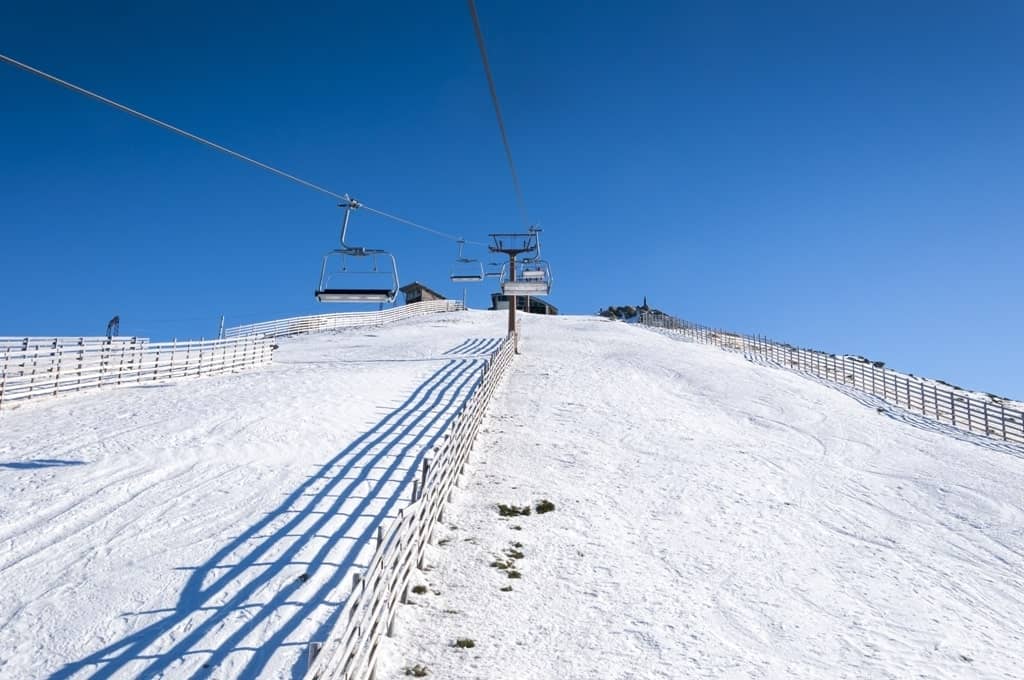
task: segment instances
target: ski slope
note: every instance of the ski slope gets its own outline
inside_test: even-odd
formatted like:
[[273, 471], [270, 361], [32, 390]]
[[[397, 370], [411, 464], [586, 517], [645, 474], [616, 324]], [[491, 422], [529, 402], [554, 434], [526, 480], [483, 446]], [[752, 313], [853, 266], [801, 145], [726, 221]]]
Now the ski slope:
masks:
[[[428, 589], [400, 612], [397, 637], [385, 641], [385, 662], [376, 677], [397, 679], [418, 664], [440, 678], [1013, 678], [1024, 668], [1024, 451], [937, 426], [916, 426], [895, 413], [789, 372], [748, 362], [738, 355], [597, 318], [525, 318], [522, 351], [497, 393], [472, 459], [471, 484], [456, 497], [421, 583]], [[552, 513], [500, 518], [495, 505], [533, 505], [545, 498], [556, 504]], [[511, 560], [519, 580], [491, 564]], [[455, 640], [473, 639], [473, 648], [455, 648]]]
[[[468, 486], [456, 493], [421, 581], [429, 589], [400, 610], [397, 637], [385, 640], [379, 678], [405, 678], [405, 668], [421, 663], [437, 678], [630, 678], [1017, 677], [1024, 664], [1024, 451], [915, 423], [792, 373], [747, 362], [740, 356], [595, 317], [524, 317], [522, 351], [494, 398], [473, 456]], [[326, 639], [355, 572], [364, 568], [375, 528], [404, 504], [418, 460], [470, 392], [484, 357], [504, 333], [504, 313], [468, 312], [421, 317], [377, 328], [282, 339], [273, 365], [264, 370], [29, 403], [0, 417], [0, 678], [297, 678], [303, 675], [307, 642]], [[543, 498], [557, 506], [551, 513], [501, 519], [495, 504], [531, 505]], [[489, 565], [514, 550], [518, 580]], [[451, 647], [458, 637], [476, 641], [471, 650]]]
[[408, 501], [418, 461], [472, 391], [484, 360], [504, 337], [504, 316], [484, 314], [437, 314], [381, 327], [282, 339], [271, 367], [233, 375], [131, 387], [23, 405], [0, 416], [0, 678], [298, 678], [305, 672], [307, 642], [325, 638], [351, 585], [351, 574], [365, 566], [376, 527]]

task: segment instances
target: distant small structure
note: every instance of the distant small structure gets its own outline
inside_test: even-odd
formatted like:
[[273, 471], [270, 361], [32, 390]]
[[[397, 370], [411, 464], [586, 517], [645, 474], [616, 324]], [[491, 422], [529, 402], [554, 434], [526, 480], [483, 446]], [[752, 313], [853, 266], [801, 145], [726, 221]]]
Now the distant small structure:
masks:
[[109, 320], [106, 329], [106, 337], [109, 339], [113, 337], [117, 337], [119, 334], [119, 321], [120, 323], [119, 315], [115, 315], [114, 317]]
[[405, 300], [403, 304], [410, 304], [423, 301], [440, 300], [446, 299], [443, 295], [421, 283], [417, 282], [413, 282], [404, 286], [399, 289], [404, 295]]
[[[548, 315], [558, 315], [558, 308], [551, 304], [542, 298], [534, 296], [516, 296], [516, 310], [537, 314]], [[492, 302], [490, 310], [507, 310], [509, 306], [508, 297], [500, 293], [492, 293], [491, 297]]]

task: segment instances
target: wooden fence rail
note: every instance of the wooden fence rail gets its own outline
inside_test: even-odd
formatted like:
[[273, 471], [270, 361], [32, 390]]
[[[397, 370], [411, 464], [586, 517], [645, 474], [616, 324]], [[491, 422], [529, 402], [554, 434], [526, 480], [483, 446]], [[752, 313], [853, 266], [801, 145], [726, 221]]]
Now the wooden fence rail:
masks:
[[250, 335], [265, 335], [269, 337], [276, 337], [333, 330], [338, 328], [376, 326], [420, 315], [443, 312], [460, 311], [465, 309], [461, 301], [445, 300], [436, 300], [413, 303], [375, 312], [351, 312], [304, 316], [238, 326], [226, 329], [224, 333], [225, 337], [238, 337]]
[[355, 577], [352, 591], [327, 642], [310, 650], [315, 656], [306, 675], [306, 680], [367, 680], [373, 677], [379, 643], [385, 634], [392, 636], [398, 605], [407, 601], [410, 581], [414, 569], [422, 567], [426, 546], [433, 541], [434, 524], [442, 519], [444, 504], [449, 501], [454, 487], [458, 484], [491, 395], [514, 354], [515, 339], [511, 334], [489, 358], [474, 392], [442, 438], [430, 457], [425, 459], [414, 487], [412, 501], [386, 529], [379, 528], [375, 551], [365, 572]]
[[640, 324], [677, 333], [696, 341], [743, 353], [747, 356], [835, 383], [849, 386], [936, 421], [991, 438], [1024, 444], [1024, 412], [1009, 401], [993, 395], [974, 396], [952, 386], [887, 369], [881, 362], [873, 362], [862, 357], [842, 356], [794, 347], [758, 336], [743, 335], [703, 326], [665, 315], [646, 312], [641, 314]]
[[153, 343], [144, 338], [0, 338], [0, 408], [24, 400], [110, 386], [190, 376], [209, 375], [254, 367], [271, 362], [271, 340], [260, 335], [232, 339]]

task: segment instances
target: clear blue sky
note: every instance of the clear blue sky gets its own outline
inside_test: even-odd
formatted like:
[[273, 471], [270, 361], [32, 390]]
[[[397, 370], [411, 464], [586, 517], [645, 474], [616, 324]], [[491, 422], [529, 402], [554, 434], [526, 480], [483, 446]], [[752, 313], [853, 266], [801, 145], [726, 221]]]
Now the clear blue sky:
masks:
[[[688, 319], [830, 351], [863, 354], [904, 370], [1023, 399], [1022, 333], [1024, 177], [1024, 4], [1012, 2], [582, 3], [479, 0], [478, 6], [531, 219], [544, 227], [544, 251], [556, 275], [551, 301], [567, 313], [593, 313], [603, 306], [642, 301]], [[471, 239], [521, 226], [466, 5], [402, 1], [395, 3], [3, 3], [0, 7], [0, 51], [383, 210]], [[335, 245], [341, 212], [331, 200], [5, 65], [0, 67], [0, 335], [101, 334], [109, 317], [120, 314], [123, 333], [163, 338], [214, 335], [222, 313], [230, 324], [343, 309], [312, 300], [322, 253]], [[404, 283], [417, 279], [456, 297], [461, 291], [446, 281], [456, 245], [368, 214], [356, 215], [352, 241], [396, 252]], [[470, 291], [471, 305], [486, 305], [487, 287]]]

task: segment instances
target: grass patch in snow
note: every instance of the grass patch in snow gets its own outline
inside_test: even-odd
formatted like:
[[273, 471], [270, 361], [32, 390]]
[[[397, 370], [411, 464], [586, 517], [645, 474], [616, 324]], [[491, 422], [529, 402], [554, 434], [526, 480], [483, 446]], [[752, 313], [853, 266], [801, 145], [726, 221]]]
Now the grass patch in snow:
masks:
[[506, 570], [510, 568], [514, 564], [510, 561], [504, 562], [500, 560], [496, 560], [491, 562], [489, 566], [501, 570]]
[[511, 548], [504, 551], [507, 557], [513, 560], [518, 559], [522, 559], [525, 555], [520, 551]]
[[428, 592], [428, 588], [423, 585], [417, 585], [412, 588], [412, 593], [419, 595], [425, 594]]
[[410, 667], [406, 667], [404, 671], [406, 676], [420, 677], [424, 677], [428, 675], [429, 671], [428, 667], [418, 664], [414, 666]]
[[458, 648], [471, 648], [475, 647], [475, 641], [471, 639], [467, 638], [460, 638], [455, 641], [454, 646]]
[[550, 501], [546, 499], [544, 499], [537, 503], [535, 509], [538, 514], [542, 514], [553, 511], [555, 509], [555, 505]]
[[499, 515], [503, 517], [522, 516], [527, 516], [531, 514], [531, 508], [528, 506], [516, 506], [512, 505], [498, 504]]
[[521, 574], [518, 570], [511, 569], [506, 572], [508, 578], [513, 579], [521, 579]]
[[513, 589], [511, 585], [509, 585], [501, 588], [499, 589], [503, 592], [511, 592]]
[[513, 530], [522, 530], [522, 526], [520, 525], [512, 525], [510, 528]]

